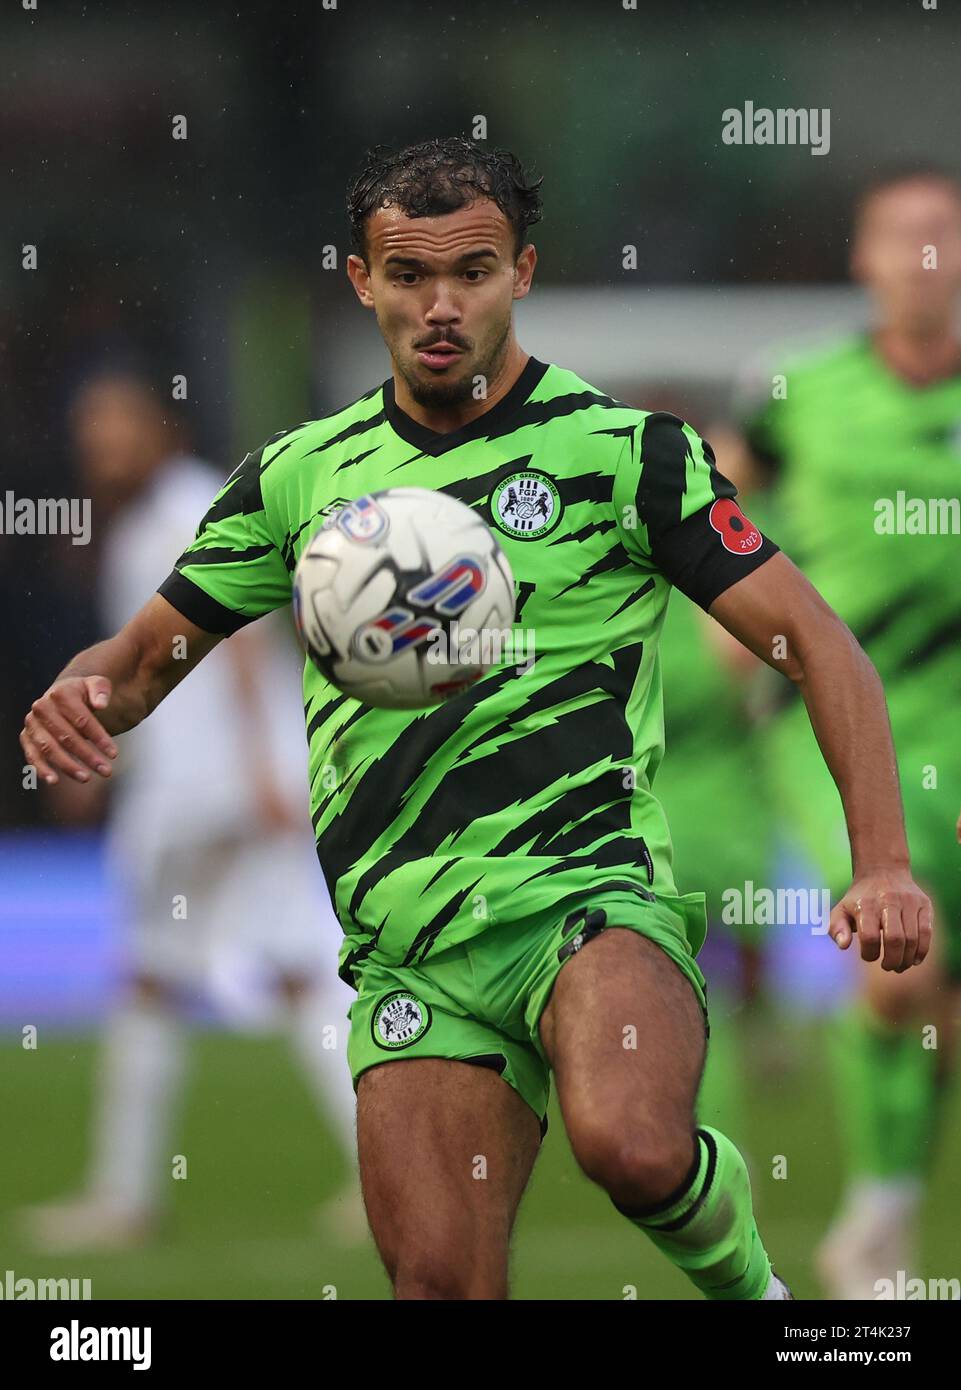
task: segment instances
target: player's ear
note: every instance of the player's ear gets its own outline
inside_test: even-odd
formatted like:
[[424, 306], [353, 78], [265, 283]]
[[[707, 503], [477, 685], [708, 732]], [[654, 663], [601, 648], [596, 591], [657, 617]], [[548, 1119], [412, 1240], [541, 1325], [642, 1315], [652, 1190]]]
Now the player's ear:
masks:
[[354, 254], [350, 254], [347, 259], [346, 267], [348, 276], [355, 291], [362, 304], [366, 307], [373, 308], [373, 297], [370, 291], [370, 275], [367, 265], [361, 256]]
[[536, 249], [532, 243], [528, 243], [522, 249], [517, 258], [514, 268], [514, 289], [513, 298], [517, 299], [525, 297], [530, 291], [532, 279], [537, 260], [537, 254]]

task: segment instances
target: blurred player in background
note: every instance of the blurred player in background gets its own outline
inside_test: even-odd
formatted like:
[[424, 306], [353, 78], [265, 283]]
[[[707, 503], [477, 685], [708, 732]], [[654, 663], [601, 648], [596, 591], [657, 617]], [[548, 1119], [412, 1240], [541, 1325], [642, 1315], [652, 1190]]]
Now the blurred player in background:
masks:
[[[834, 1062], [844, 1138], [846, 1192], [842, 1210], [819, 1252], [819, 1271], [834, 1297], [874, 1298], [876, 1280], [914, 1271], [921, 1197], [932, 1162], [939, 1104], [954, 1058], [961, 965], [961, 858], [955, 828], [961, 793], [961, 743], [956, 722], [961, 680], [961, 552], [956, 511], [961, 490], [961, 352], [957, 316], [961, 282], [961, 182], [938, 171], [923, 169], [890, 175], [868, 188], [856, 210], [851, 265], [853, 276], [870, 291], [877, 313], [873, 331], [778, 367], [782, 385], [750, 419], [745, 433], [756, 458], [774, 471], [785, 543], [817, 589], [852, 629], [874, 663], [885, 686], [899, 764], [912, 864], [939, 917], [931, 963], [919, 971], [885, 973], [875, 961], [861, 966], [860, 989], [833, 1028]], [[793, 701], [772, 724], [769, 764], [793, 830], [835, 893], [850, 876], [841, 800], [820, 758], [800, 701]], [[941, 521], [927, 499], [948, 499]], [[907, 517], [909, 498], [924, 504]]]
[[[316, 860], [306, 809], [307, 777], [300, 691], [302, 661], [287, 616], [278, 614], [219, 651], [124, 743], [109, 808], [108, 852], [128, 921], [128, 985], [106, 1030], [88, 1188], [77, 1198], [24, 1212], [25, 1227], [36, 1245], [51, 1249], [122, 1247], [145, 1239], [162, 1213], [174, 1107], [182, 1088], [186, 1013], [200, 999], [217, 1000], [239, 1021], [263, 1022], [266, 1009], [282, 1011], [311, 1092], [333, 1125], [353, 1177], [326, 1210], [327, 1233], [349, 1238], [366, 1230], [355, 1170], [354, 1096], [344, 1058], [350, 990], [335, 975], [340, 932]], [[177, 430], [148, 384], [134, 375], [103, 375], [89, 381], [74, 399], [69, 425], [83, 480], [109, 521], [101, 559], [101, 614], [104, 628], [114, 632], [147, 600], [172, 553], [187, 542], [221, 480], [209, 465], [180, 451]]]

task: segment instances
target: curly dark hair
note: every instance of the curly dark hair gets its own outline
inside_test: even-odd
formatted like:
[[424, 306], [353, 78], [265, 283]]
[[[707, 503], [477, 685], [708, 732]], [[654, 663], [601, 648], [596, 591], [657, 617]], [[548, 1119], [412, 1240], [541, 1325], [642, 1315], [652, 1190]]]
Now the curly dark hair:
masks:
[[514, 255], [516, 259], [525, 243], [527, 228], [540, 219], [542, 206], [539, 190], [543, 177], [532, 180], [512, 153], [501, 149], [489, 149], [465, 137], [455, 136], [429, 140], [392, 153], [386, 145], [376, 145], [365, 153], [363, 164], [348, 188], [347, 202], [352, 247], [367, 263], [366, 219], [380, 207], [397, 206], [409, 217], [439, 216], [456, 210], [483, 196], [493, 200], [511, 224], [515, 235]]

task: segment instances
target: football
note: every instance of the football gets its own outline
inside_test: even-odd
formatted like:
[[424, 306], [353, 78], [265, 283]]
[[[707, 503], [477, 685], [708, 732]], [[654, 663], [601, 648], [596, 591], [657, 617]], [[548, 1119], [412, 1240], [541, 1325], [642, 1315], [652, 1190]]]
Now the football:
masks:
[[295, 566], [293, 605], [298, 634], [310, 658], [330, 682], [346, 694], [372, 706], [405, 709], [434, 706], [466, 690], [498, 661], [509, 640], [515, 611], [513, 576], [507, 560], [490, 527], [474, 508], [444, 493], [416, 487], [398, 487], [370, 493], [337, 509], [313, 536]]

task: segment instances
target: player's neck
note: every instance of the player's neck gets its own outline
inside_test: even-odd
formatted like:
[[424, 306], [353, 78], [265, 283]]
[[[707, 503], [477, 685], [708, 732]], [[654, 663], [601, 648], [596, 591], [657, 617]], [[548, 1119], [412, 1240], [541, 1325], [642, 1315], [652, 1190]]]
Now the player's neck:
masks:
[[420, 425], [438, 433], [449, 433], [461, 428], [489, 410], [512, 389], [530, 359], [529, 355], [513, 340], [495, 378], [487, 383], [486, 393], [478, 400], [471, 398], [460, 404], [438, 408], [425, 407], [414, 400], [403, 377], [394, 369], [394, 399], [398, 408]]
[[961, 343], [952, 323], [947, 323], [934, 331], [914, 332], [895, 326], [882, 326], [874, 331], [872, 338], [874, 349], [892, 372], [911, 384], [924, 385], [961, 373]]

